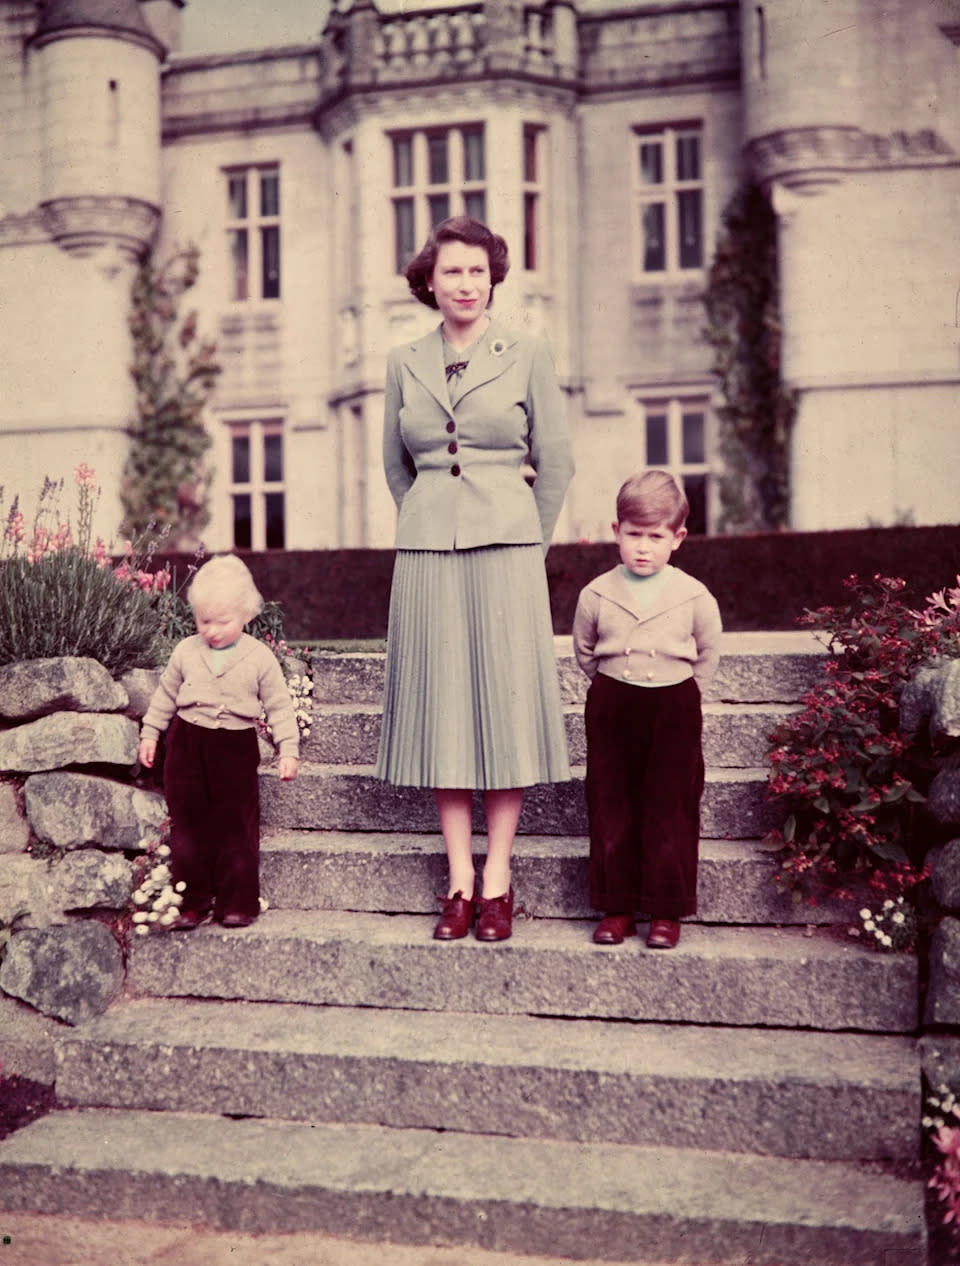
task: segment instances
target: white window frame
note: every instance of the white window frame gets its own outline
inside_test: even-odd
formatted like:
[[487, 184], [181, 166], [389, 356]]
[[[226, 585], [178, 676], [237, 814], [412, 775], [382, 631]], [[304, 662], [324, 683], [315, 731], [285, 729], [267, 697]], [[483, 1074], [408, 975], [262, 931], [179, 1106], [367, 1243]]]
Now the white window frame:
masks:
[[[665, 470], [674, 475], [683, 487], [688, 476], [704, 476], [706, 480], [705, 513], [705, 534], [713, 533], [718, 511], [717, 471], [714, 460], [716, 448], [716, 421], [709, 394], [696, 392], [678, 393], [668, 395], [638, 394], [636, 402], [640, 415], [641, 448], [643, 468]], [[702, 413], [704, 420], [704, 460], [699, 462], [685, 460], [683, 452], [683, 421], [685, 414]], [[666, 415], [667, 462], [650, 462], [648, 458], [648, 417]]]
[[[229, 475], [226, 492], [227, 504], [227, 518], [231, 548], [247, 548], [253, 551], [286, 548], [289, 525], [289, 496], [287, 479], [289, 470], [288, 433], [282, 417], [270, 416], [262, 418], [228, 419], [224, 423], [227, 434], [227, 460]], [[266, 495], [280, 492], [284, 498], [283, 514], [284, 546], [267, 546]], [[250, 496], [251, 538], [249, 546], [237, 546], [235, 534], [235, 496]], [[282, 439], [282, 479], [269, 481], [266, 476], [266, 437], [280, 435]], [[249, 438], [249, 479], [245, 481], [234, 480], [233, 453], [233, 440], [238, 437]]]
[[[633, 210], [632, 215], [635, 265], [634, 274], [638, 281], [648, 283], [680, 278], [702, 278], [706, 267], [706, 191], [704, 175], [705, 131], [702, 121], [690, 121], [674, 124], [634, 125], [631, 152], [633, 188]], [[689, 192], [700, 192], [700, 221], [699, 228], [701, 260], [699, 264], [685, 267], [680, 265], [679, 220], [680, 195]], [[644, 208], [658, 204], [664, 207], [664, 267], [660, 269], [645, 269]], [[678, 173], [677, 142], [686, 138], [696, 138], [698, 145], [698, 176], [693, 179], [680, 179]], [[642, 173], [641, 146], [659, 143], [661, 154], [661, 180], [657, 182], [644, 181]]]
[[[530, 121], [522, 123], [521, 152], [523, 231], [523, 268], [527, 273], [542, 274], [547, 268], [546, 250], [547, 244], [545, 206], [546, 191], [548, 184], [546, 167], [547, 155], [546, 141], [548, 130], [545, 124]], [[533, 205], [533, 266], [528, 265], [527, 219], [529, 203]], [[527, 162], [527, 151], [528, 137], [532, 137], [534, 148], [534, 169], [532, 177], [528, 177]]]
[[[230, 302], [235, 305], [270, 304], [279, 302], [283, 293], [283, 236], [281, 228], [282, 190], [280, 183], [280, 167], [277, 162], [239, 167], [228, 167], [223, 169], [226, 206], [225, 237], [228, 281], [230, 292]], [[275, 228], [277, 232], [278, 271], [277, 296], [263, 296], [263, 229]], [[234, 233], [245, 231], [247, 235], [247, 295], [237, 295], [237, 273], [232, 245]], [[264, 215], [261, 210], [261, 178], [266, 175], [274, 175], [278, 183], [278, 215]], [[242, 179], [246, 182], [246, 216], [232, 216], [230, 201], [230, 181]]]
[[[470, 214], [468, 200], [471, 195], [483, 195], [485, 219], [488, 212], [487, 133], [484, 124], [471, 122], [451, 125], [428, 126], [416, 129], [391, 129], [387, 134], [389, 153], [394, 270], [399, 274], [414, 255], [418, 252], [433, 226], [430, 204], [430, 198], [445, 196], [448, 200], [448, 216]], [[447, 181], [431, 183], [429, 167], [429, 138], [443, 135], [447, 140]], [[409, 184], [399, 185], [395, 183], [395, 141], [408, 138], [412, 145], [412, 179]], [[405, 260], [401, 257], [396, 206], [405, 202], [413, 203], [413, 239]], [[483, 178], [467, 180], [467, 135], [479, 133], [483, 141]]]

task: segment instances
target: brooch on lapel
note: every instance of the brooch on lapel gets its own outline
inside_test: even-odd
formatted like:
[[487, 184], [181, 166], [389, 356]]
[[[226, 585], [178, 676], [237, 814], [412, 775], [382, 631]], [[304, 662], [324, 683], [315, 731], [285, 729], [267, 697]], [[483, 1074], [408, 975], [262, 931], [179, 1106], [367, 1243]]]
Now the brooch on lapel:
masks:
[[490, 344], [490, 352], [495, 357], [501, 357], [506, 350], [507, 344], [500, 338], [493, 340]]

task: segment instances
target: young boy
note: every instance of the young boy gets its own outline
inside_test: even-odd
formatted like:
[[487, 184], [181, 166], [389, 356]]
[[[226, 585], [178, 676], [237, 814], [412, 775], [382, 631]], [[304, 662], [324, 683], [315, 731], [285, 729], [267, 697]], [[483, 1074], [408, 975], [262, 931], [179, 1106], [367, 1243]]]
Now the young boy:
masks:
[[607, 913], [594, 932], [594, 942], [611, 946], [636, 933], [635, 911], [649, 915], [648, 947], [672, 949], [680, 938], [680, 919], [695, 913], [699, 834], [699, 808], [704, 782], [701, 699], [716, 671], [722, 627], [718, 604], [704, 585], [668, 562], [686, 536], [687, 500], [676, 480], [665, 471], [651, 470], [628, 479], [619, 490], [614, 530], [622, 563], [595, 579], [581, 591], [572, 630], [578, 664], [591, 680], [585, 710], [587, 749], [586, 792], [590, 823], [590, 905]]
[[142, 725], [138, 759], [148, 769], [154, 764], [159, 734], [168, 730], [163, 785], [171, 821], [171, 868], [173, 883], [185, 882], [184, 903], [172, 929], [192, 930], [211, 913], [227, 928], [249, 925], [259, 914], [259, 747], [256, 726], [263, 710], [279, 752], [280, 779], [294, 779], [298, 771], [299, 733], [294, 707], [277, 659], [268, 647], [243, 631], [244, 625], [259, 613], [264, 603], [245, 564], [233, 555], [213, 558], [199, 569], [187, 594], [199, 632], [177, 644], [154, 692]]

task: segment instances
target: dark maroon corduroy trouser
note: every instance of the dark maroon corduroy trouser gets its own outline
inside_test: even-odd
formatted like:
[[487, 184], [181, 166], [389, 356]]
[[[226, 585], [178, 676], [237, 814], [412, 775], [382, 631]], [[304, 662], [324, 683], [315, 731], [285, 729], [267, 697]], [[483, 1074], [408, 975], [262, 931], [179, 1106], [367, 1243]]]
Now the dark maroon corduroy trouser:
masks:
[[217, 919], [230, 912], [255, 917], [259, 914], [259, 747], [255, 729], [232, 730], [203, 728], [174, 717], [167, 732], [164, 771], [164, 789], [171, 821], [171, 870], [174, 884], [183, 880], [186, 886], [181, 912], [212, 910]]
[[591, 682], [584, 713], [588, 748], [586, 790], [590, 822], [590, 903], [603, 912], [644, 913], [653, 918], [679, 919], [696, 912], [700, 801], [704, 784], [700, 688], [693, 678], [676, 685], [653, 688], [639, 687], [599, 674]]

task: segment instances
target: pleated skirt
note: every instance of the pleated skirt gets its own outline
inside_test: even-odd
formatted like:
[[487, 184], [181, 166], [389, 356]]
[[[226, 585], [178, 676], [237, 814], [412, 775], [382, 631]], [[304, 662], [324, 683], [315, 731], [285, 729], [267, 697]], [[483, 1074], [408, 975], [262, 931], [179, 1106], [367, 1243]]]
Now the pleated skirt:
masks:
[[502, 789], [569, 780], [570, 772], [560, 697], [543, 552], [539, 545], [506, 545], [463, 551], [397, 551], [391, 592], [382, 732], [375, 774], [391, 784], [439, 788]]

